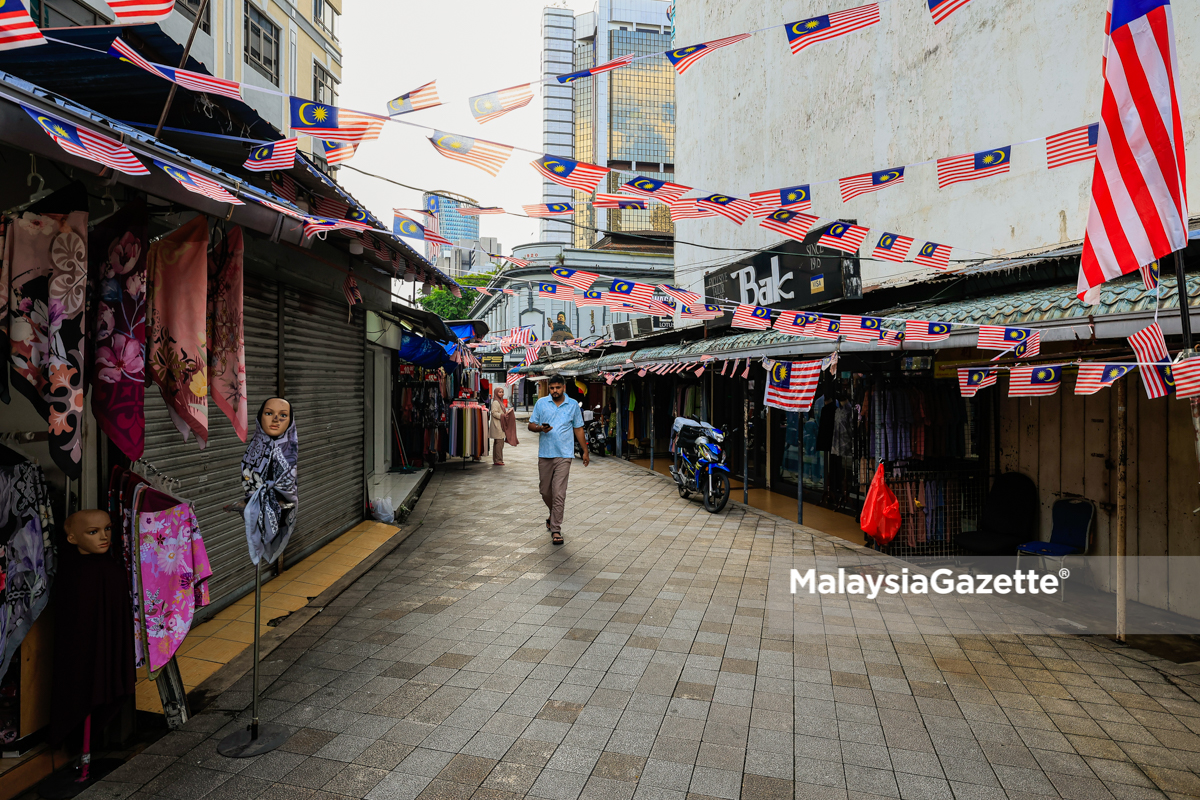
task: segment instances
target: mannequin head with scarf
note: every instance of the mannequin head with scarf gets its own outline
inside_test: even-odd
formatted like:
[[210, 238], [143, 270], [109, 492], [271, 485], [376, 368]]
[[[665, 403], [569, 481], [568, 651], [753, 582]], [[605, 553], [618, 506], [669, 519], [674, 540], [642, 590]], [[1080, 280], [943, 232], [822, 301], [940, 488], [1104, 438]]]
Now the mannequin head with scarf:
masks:
[[282, 553], [294, 528], [298, 505], [297, 484], [298, 440], [295, 414], [288, 400], [272, 396], [263, 403], [257, 416], [255, 433], [242, 460], [242, 476], [246, 499], [245, 517], [247, 540], [252, 562], [258, 564], [262, 558], [271, 563]]

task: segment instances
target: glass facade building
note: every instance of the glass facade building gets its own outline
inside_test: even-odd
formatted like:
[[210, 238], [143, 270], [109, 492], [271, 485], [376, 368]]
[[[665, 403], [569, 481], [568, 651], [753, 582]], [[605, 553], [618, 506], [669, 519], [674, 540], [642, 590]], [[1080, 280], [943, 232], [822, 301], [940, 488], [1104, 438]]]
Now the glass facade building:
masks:
[[[422, 206], [425, 210], [437, 215], [439, 234], [452, 242], [463, 240], [479, 240], [480, 217], [462, 215], [456, 212], [460, 206], [477, 207], [478, 203], [473, 199], [445, 191], [438, 191], [434, 193], [425, 193], [422, 198]], [[426, 253], [431, 260], [441, 254], [448, 254], [452, 249], [442, 245], [440, 252]]]

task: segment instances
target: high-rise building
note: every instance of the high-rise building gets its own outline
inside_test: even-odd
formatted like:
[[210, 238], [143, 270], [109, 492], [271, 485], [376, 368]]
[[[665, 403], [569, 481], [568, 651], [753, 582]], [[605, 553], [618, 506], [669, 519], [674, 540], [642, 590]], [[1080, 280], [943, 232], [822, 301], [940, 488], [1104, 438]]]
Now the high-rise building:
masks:
[[[457, 210], [461, 207], [479, 207], [476, 200], [448, 191], [436, 190], [422, 195], [422, 208], [436, 216], [436, 229], [439, 234], [451, 242], [457, 242], [461, 240], [478, 240], [480, 227], [479, 217], [459, 214]], [[440, 255], [449, 253], [453, 248], [443, 246], [439, 248], [427, 245], [426, 257], [435, 262]]]
[[[674, 177], [675, 102], [673, 69], [664, 55], [638, 60], [629, 66], [566, 85], [549, 84], [543, 100], [545, 151], [612, 168], [599, 190], [612, 193], [636, 174], [669, 180]], [[667, 0], [598, 0], [593, 10], [573, 18], [565, 9], [547, 8], [543, 14], [543, 71], [545, 77], [585, 69], [627, 54], [649, 56], [670, 49], [672, 33]], [[597, 229], [622, 232], [651, 231], [673, 233], [667, 208], [659, 204], [645, 211], [593, 210], [587, 203], [589, 196], [543, 181], [543, 202], [574, 202], [578, 206], [571, 225], [547, 219], [541, 223], [543, 241], [566, 241], [578, 248], [588, 248], [603, 236]], [[561, 105], [570, 94], [571, 150], [567, 150], [561, 128], [566, 119]], [[566, 32], [572, 35], [570, 63], [564, 61]]]

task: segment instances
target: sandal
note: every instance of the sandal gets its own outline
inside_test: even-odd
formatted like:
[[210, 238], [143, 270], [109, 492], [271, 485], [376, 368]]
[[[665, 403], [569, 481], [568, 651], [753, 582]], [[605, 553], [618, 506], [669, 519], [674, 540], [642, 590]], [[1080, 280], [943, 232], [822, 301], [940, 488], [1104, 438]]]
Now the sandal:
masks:
[[565, 542], [560, 532], [551, 532], [552, 542], [555, 545], [561, 545]]
[[548, 516], [545, 521], [546, 528], [549, 532], [550, 528], [550, 519]]

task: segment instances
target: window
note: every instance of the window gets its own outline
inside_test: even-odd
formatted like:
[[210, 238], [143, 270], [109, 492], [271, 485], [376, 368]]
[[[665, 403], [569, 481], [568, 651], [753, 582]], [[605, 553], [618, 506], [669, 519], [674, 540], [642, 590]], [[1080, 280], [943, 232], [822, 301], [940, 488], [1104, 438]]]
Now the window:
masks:
[[313, 22], [330, 35], [336, 42], [338, 34], [338, 22], [339, 14], [327, 0], [313, 0]]
[[313, 83], [313, 100], [330, 105], [337, 105], [337, 90], [338, 82], [336, 78], [319, 64], [314, 64]]
[[269, 18], [247, 3], [245, 21], [245, 61], [275, 85], [279, 85], [279, 58], [280, 54], [279, 29]]
[[[177, 0], [175, 7], [177, 10], [190, 20], [194, 21], [202, 0]], [[211, 19], [210, 12], [212, 3], [210, 2], [205, 5], [203, 14], [200, 23], [200, 29], [206, 33], [211, 33], [210, 24]]]
[[90, 9], [73, 0], [34, 0], [28, 5], [31, 16], [41, 28], [53, 28], [79, 26], [94, 26], [107, 24], [107, 20], [103, 19]]

